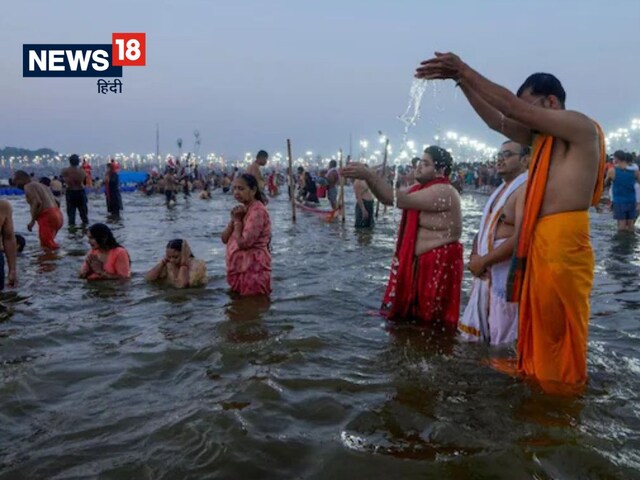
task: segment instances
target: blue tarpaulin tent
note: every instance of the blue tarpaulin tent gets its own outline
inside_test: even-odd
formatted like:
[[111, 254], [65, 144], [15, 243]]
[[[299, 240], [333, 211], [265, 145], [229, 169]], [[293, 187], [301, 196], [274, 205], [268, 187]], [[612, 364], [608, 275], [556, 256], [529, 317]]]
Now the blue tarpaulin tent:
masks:
[[145, 172], [125, 171], [118, 172], [119, 178], [121, 184], [142, 183], [146, 181], [149, 175]]

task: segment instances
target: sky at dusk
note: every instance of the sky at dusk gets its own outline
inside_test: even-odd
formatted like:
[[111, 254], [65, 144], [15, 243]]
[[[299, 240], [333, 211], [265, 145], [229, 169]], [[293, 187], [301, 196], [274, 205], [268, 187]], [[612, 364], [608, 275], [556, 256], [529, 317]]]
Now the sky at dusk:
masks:
[[[160, 125], [162, 154], [176, 152], [176, 138], [183, 138], [186, 151], [193, 147], [193, 130], [199, 130], [202, 140], [201, 153], [214, 152], [234, 158], [259, 149], [284, 152], [286, 139], [291, 138], [296, 152], [311, 150], [328, 156], [340, 147], [348, 151], [351, 136], [355, 155], [361, 138], [375, 139], [379, 129], [399, 140], [402, 126], [397, 117], [406, 109], [415, 67], [437, 50], [455, 52], [474, 69], [514, 92], [530, 73], [545, 71], [557, 75], [567, 91], [567, 108], [578, 110], [596, 119], [607, 131], [629, 124], [632, 117], [640, 117], [640, 1], [507, 0], [290, 1], [252, 0], [218, 1], [193, 0], [38, 1], [4, 2], [0, 18], [0, 147], [49, 148], [65, 153], [154, 152], [156, 122]], [[147, 32], [147, 67], [124, 67], [122, 94], [97, 94], [96, 78], [22, 78], [22, 45], [26, 43], [111, 43], [111, 32]], [[409, 136], [418, 143], [432, 143], [434, 134], [452, 129], [496, 146], [502, 139], [487, 129], [451, 82], [439, 82], [436, 93], [430, 87], [422, 103], [422, 117]]]

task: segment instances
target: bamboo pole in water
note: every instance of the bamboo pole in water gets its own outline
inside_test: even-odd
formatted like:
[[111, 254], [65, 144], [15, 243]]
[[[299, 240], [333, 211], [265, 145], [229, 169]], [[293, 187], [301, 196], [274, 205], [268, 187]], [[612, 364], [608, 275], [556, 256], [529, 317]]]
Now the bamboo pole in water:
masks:
[[[341, 173], [339, 179], [340, 184], [339, 197], [339, 204], [341, 220], [342, 223], [345, 223], [345, 217], [344, 194], [344, 177]], [[339, 165], [340, 171], [343, 167], [343, 153], [341, 148], [339, 151]]]
[[[385, 147], [383, 159], [382, 176], [385, 183], [386, 181], [386, 174], [387, 158], [388, 154], [389, 138], [387, 137], [385, 141]], [[375, 215], [376, 219], [378, 218], [379, 214], [379, 208], [380, 204], [379, 199], [376, 204], [376, 208]], [[385, 208], [386, 210], [386, 205]]]
[[289, 183], [289, 192], [291, 204], [292, 212], [292, 222], [295, 223], [296, 221], [295, 196], [295, 192], [293, 178], [293, 167], [292, 162], [291, 143], [290, 139], [287, 139], [288, 163], [289, 167], [288, 171]]

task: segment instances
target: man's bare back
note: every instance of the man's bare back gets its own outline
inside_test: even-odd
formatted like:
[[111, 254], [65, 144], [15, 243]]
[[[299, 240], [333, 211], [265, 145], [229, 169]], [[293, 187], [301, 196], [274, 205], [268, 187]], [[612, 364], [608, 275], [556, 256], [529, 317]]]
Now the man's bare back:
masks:
[[61, 171], [61, 175], [65, 182], [68, 190], [83, 190], [86, 177], [86, 173], [82, 168], [78, 167], [67, 167]]
[[[17, 249], [15, 233], [13, 224], [12, 209], [11, 204], [7, 201], [0, 198], [0, 247], [6, 257], [8, 266], [8, 273], [7, 282], [9, 286], [15, 286], [17, 282], [16, 261], [16, 253]], [[4, 254], [0, 251], [0, 255]]]
[[598, 136], [594, 124], [592, 137], [578, 143], [572, 143], [556, 138], [554, 144], [551, 157], [549, 174], [540, 215], [540, 217], [562, 212], [588, 210], [590, 205], [599, 172], [598, 167], [600, 153]]
[[25, 196], [31, 208], [32, 219], [37, 219], [39, 215], [42, 211], [53, 207], [58, 208], [58, 205], [54, 197], [49, 188], [38, 182], [31, 181], [24, 186]]
[[[10, 230], [10, 234], [14, 235], [13, 223], [12, 214], [12, 208], [10, 203], [6, 200], [0, 198], [0, 232], [4, 234], [5, 229]], [[0, 235], [0, 250], [4, 250], [3, 239], [3, 235]]]
[[368, 200], [373, 200], [373, 195], [370, 190], [365, 180], [355, 180], [353, 183], [353, 187], [356, 198], [360, 197], [363, 201], [365, 200], [370, 201]]
[[247, 173], [255, 177], [257, 181], [259, 190], [263, 191], [266, 183], [263, 177], [260, 169], [260, 165], [254, 161], [247, 170]]

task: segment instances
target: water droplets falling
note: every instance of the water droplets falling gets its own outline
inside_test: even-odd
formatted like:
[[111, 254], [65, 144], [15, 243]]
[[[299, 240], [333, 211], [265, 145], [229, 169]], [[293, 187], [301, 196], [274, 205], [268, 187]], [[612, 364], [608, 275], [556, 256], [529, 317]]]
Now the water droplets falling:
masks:
[[[408, 134], [411, 127], [415, 125], [420, 117], [420, 107], [422, 99], [428, 85], [428, 81], [419, 79], [414, 79], [410, 89], [409, 95], [410, 99], [406, 111], [397, 118], [404, 123], [403, 146], [406, 145]], [[434, 95], [436, 93], [434, 89]]]
[[[409, 94], [409, 102], [405, 112], [397, 118], [404, 124], [404, 130], [401, 144], [403, 149], [406, 147], [408, 138], [409, 130], [416, 124], [420, 117], [420, 108], [423, 96], [428, 86], [428, 81], [419, 79], [414, 79], [411, 86]], [[398, 171], [400, 160], [398, 157], [394, 162], [393, 201], [394, 213], [397, 208], [397, 197]]]

